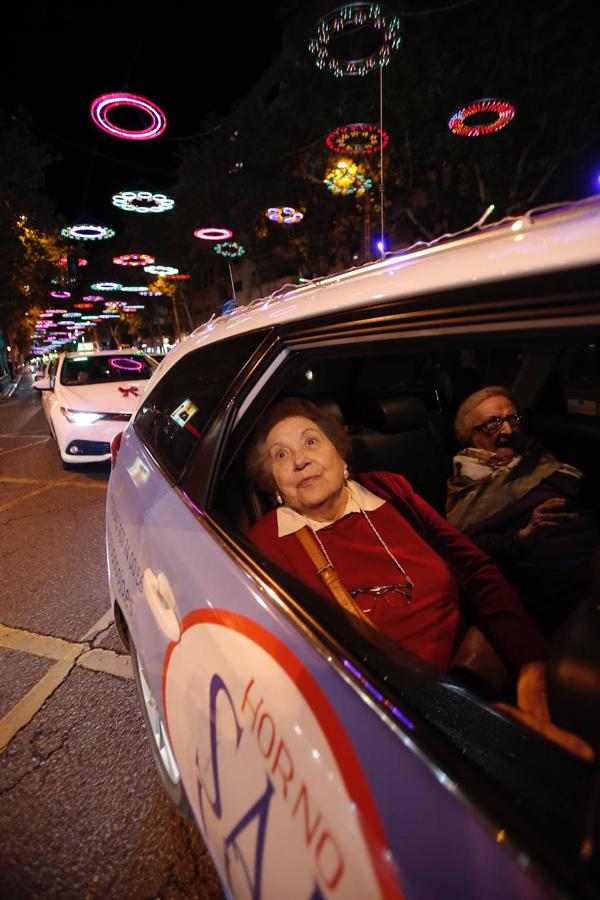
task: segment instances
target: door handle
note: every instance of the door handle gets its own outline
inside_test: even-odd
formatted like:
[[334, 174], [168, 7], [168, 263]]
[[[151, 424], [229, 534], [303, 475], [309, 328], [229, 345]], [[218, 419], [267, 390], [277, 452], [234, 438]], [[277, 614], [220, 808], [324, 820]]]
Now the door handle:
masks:
[[178, 642], [181, 635], [180, 623], [175, 610], [176, 602], [168, 580], [163, 572], [155, 573], [151, 568], [146, 568], [143, 575], [143, 592], [152, 613], [159, 627], [167, 638], [171, 641]]

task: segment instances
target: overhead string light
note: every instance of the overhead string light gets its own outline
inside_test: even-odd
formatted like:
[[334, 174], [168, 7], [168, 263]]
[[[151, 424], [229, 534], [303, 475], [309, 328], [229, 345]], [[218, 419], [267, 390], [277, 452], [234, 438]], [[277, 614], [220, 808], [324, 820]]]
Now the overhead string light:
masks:
[[[319, 69], [329, 71], [336, 77], [363, 76], [388, 64], [392, 52], [397, 49], [401, 42], [399, 17], [385, 13], [379, 4], [360, 2], [340, 7], [324, 16], [317, 25], [316, 36], [309, 41], [309, 50], [315, 58], [315, 63]], [[376, 50], [359, 58], [345, 59], [333, 55], [330, 46], [332, 38], [337, 38], [345, 32], [352, 32], [370, 27], [380, 42]]]
[[114, 206], [123, 210], [142, 214], [151, 213], [160, 213], [172, 210], [176, 202], [162, 193], [153, 193], [145, 191], [124, 191], [113, 195], [112, 202]]
[[[489, 134], [500, 130], [509, 124], [514, 117], [516, 110], [513, 104], [504, 100], [489, 98], [484, 98], [473, 102], [453, 113], [448, 122], [448, 127], [453, 133], [461, 136], [476, 137]], [[473, 117], [483, 117], [489, 121], [473, 123]], [[490, 122], [490, 115], [493, 117]]]
[[[165, 131], [167, 122], [164, 112], [155, 104], [146, 98], [132, 94], [119, 92], [102, 95], [93, 101], [90, 108], [91, 117], [97, 126], [114, 137], [130, 140], [150, 140], [158, 137]], [[147, 127], [140, 129], [125, 129], [114, 124], [109, 118], [109, 112], [120, 107], [131, 107], [143, 113], [149, 121]]]

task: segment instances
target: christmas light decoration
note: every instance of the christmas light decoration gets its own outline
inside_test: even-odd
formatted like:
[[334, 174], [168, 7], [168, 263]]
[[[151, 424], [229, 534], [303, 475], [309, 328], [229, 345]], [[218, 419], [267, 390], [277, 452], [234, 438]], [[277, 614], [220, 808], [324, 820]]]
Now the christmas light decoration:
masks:
[[[77, 263], [79, 267], [82, 267], [87, 266], [88, 262], [86, 259], [82, 258], [81, 259], [77, 259]], [[67, 264], [67, 259], [65, 258], [61, 258], [59, 262], [61, 266], [66, 266]]]
[[123, 286], [119, 289], [124, 292], [138, 293], [146, 289], [146, 285], [134, 285], [132, 286]]
[[384, 149], [389, 140], [388, 134], [377, 126], [363, 123], [356, 123], [337, 128], [327, 136], [326, 143], [329, 149], [335, 153], [349, 156], [368, 155]]
[[[384, 14], [381, 5], [365, 2], [360, 2], [341, 7], [324, 16], [317, 25], [316, 36], [309, 41], [309, 50], [315, 57], [316, 66], [320, 69], [330, 71], [335, 77], [354, 76], [361, 76], [388, 64], [391, 53], [400, 45], [400, 21], [398, 17]], [[331, 54], [329, 45], [332, 38], [337, 38], [345, 31], [353, 32], [370, 27], [380, 40], [380, 46], [368, 55], [355, 59], [340, 59]]]
[[120, 291], [123, 287], [121, 283], [109, 282], [98, 282], [91, 284], [92, 291]]
[[[448, 124], [449, 129], [457, 135], [473, 137], [489, 134], [504, 128], [514, 117], [516, 110], [512, 103], [497, 99], [486, 98], [472, 102], [467, 106], [454, 112], [450, 118]], [[486, 124], [468, 124], [467, 120], [482, 114], [495, 114], [496, 119]]]
[[237, 259], [241, 257], [245, 254], [245, 248], [237, 242], [233, 241], [226, 241], [224, 242], [215, 244], [213, 248], [216, 253], [228, 259]]
[[71, 293], [67, 291], [54, 290], [49, 292], [49, 296], [50, 296], [56, 299], [68, 299], [71, 297]]
[[91, 302], [82, 302], [78, 303], [75, 303], [74, 306], [77, 309], [89, 309], [93, 308], [93, 303]]
[[72, 226], [66, 227], [61, 230], [61, 236], [75, 240], [101, 240], [110, 238], [115, 235], [115, 231], [105, 226], [88, 224], [79, 224]]
[[140, 297], [141, 296], [150, 297], [163, 296], [163, 293], [159, 291], [141, 290], [139, 292]]
[[335, 168], [326, 173], [324, 182], [330, 191], [335, 194], [340, 194], [344, 196], [354, 194], [361, 196], [372, 187], [372, 180], [366, 176], [362, 167], [348, 159], [340, 159]]
[[162, 265], [144, 265], [144, 271], [148, 273], [161, 276], [178, 274], [179, 270], [175, 267]]
[[143, 362], [132, 358], [124, 357], [117, 358], [109, 358], [108, 362], [111, 367], [116, 369], [128, 372], [135, 372], [142, 371], [143, 367]]
[[269, 208], [264, 215], [270, 220], [282, 224], [295, 224], [299, 222], [304, 218], [303, 213], [292, 207], [278, 207], [274, 208]]
[[194, 231], [194, 236], [199, 239], [213, 241], [222, 241], [227, 240], [233, 236], [233, 231], [227, 228], [211, 227], [204, 227], [206, 228], [201, 228]]
[[92, 303], [104, 301], [104, 297], [100, 295], [88, 295], [83, 297], [83, 301]]
[[179, 274], [168, 274], [164, 277], [171, 280], [187, 280], [191, 278], [190, 274], [177, 273]]
[[113, 205], [126, 211], [141, 213], [161, 213], [171, 210], [175, 204], [174, 200], [161, 193], [154, 194], [146, 191], [124, 191], [113, 195], [112, 201]]
[[[90, 113], [93, 120], [98, 127], [115, 137], [131, 140], [148, 140], [156, 138], [166, 130], [166, 117], [163, 111], [155, 104], [143, 97], [127, 93], [112, 93], [100, 96], [93, 101], [90, 108]], [[150, 118], [150, 123], [147, 127], [139, 130], [125, 129], [117, 126], [110, 122], [108, 115], [112, 110], [123, 106], [132, 107], [140, 111]]]
[[155, 263], [155, 257], [147, 254], [140, 254], [134, 253], [132, 254], [127, 254], [119, 256], [113, 258], [113, 263], [117, 265], [126, 266], [143, 266]]

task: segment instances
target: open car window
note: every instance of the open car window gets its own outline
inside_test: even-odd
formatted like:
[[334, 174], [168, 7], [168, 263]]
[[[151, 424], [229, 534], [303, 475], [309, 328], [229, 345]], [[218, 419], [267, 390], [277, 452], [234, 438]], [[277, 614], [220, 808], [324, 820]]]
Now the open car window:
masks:
[[[523, 398], [529, 432], [583, 471], [588, 480], [587, 501], [596, 516], [600, 510], [600, 485], [590, 461], [600, 453], [600, 406], [591, 406], [598, 361], [594, 335], [582, 339], [486, 338], [407, 341], [346, 349], [311, 349], [297, 354], [293, 367], [278, 375], [276, 396], [302, 396], [327, 406], [341, 415], [352, 439], [354, 472], [380, 470], [400, 472], [428, 503], [444, 515], [446, 484], [458, 446], [453, 427], [457, 407], [472, 392], [488, 384], [502, 384]], [[366, 699], [385, 700], [385, 711], [393, 725], [396, 712], [408, 718], [410, 725], [432, 749], [433, 758], [444, 757], [446, 771], [454, 771], [463, 788], [506, 813], [516, 812], [515, 828], [527, 831], [533, 841], [540, 833], [556, 851], [575, 861], [592, 781], [591, 768], [494, 709], [493, 700], [504, 699], [480, 683], [451, 674], [443, 677], [386, 639], [369, 641], [349, 627], [342, 614], [324, 604], [322, 597], [260, 553], [247, 538], [247, 530], [273, 503], [247, 483], [244, 468], [249, 431], [264, 410], [258, 401], [230, 436], [223, 455], [223, 474], [209, 511], [224, 530], [255, 559], [259, 568], [320, 626], [320, 634], [347, 652], [345, 668]], [[585, 413], [576, 398], [586, 399]], [[552, 442], [557, 433], [562, 438], [558, 446]], [[578, 441], [584, 428], [587, 441]], [[407, 723], [396, 717], [401, 728]]]

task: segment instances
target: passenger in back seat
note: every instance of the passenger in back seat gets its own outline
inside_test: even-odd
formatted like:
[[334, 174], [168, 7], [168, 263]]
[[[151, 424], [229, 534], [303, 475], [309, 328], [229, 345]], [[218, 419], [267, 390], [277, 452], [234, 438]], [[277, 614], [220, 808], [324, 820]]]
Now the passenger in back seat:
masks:
[[525, 434], [521, 418], [508, 391], [500, 386], [489, 386], [470, 395], [459, 408], [455, 422], [456, 436], [463, 449], [453, 459], [453, 474], [448, 483], [447, 518], [493, 558], [519, 595], [525, 607], [544, 634], [549, 637], [587, 594], [591, 585], [593, 555], [600, 542], [600, 535], [593, 515], [580, 508], [580, 492], [583, 475], [579, 470], [556, 459], [553, 454]]

